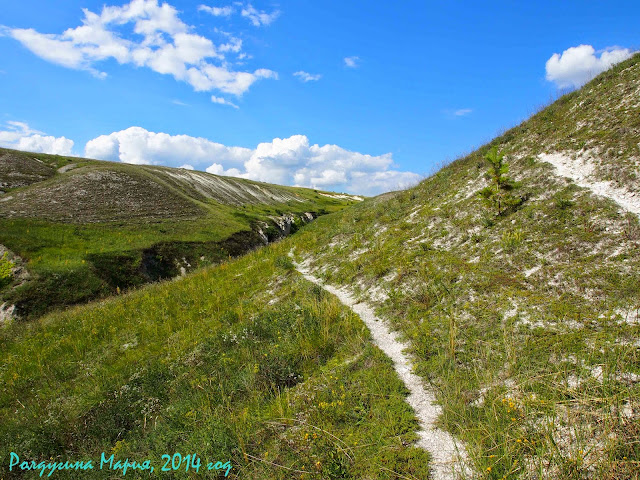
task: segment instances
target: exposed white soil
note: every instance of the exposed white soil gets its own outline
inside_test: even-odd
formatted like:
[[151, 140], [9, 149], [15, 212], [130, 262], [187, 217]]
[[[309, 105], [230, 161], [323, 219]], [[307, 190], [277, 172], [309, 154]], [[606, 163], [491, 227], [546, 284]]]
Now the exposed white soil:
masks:
[[11, 322], [15, 319], [14, 310], [15, 312], [15, 305], [11, 305], [7, 303], [2, 303], [0, 306], [0, 326], [7, 324]]
[[[13, 263], [12, 273], [14, 280], [17, 280], [17, 284], [10, 288], [15, 288], [21, 285], [31, 277], [30, 273], [25, 267], [23, 259], [1, 244], [0, 245], [0, 258], [3, 258], [6, 254], [9, 261]], [[15, 305], [5, 302], [0, 305], [0, 326], [9, 323], [17, 318], [15, 311]]]
[[541, 265], [537, 265], [523, 272], [525, 277], [529, 277], [541, 269]]
[[386, 322], [375, 315], [374, 311], [367, 305], [355, 299], [347, 289], [324, 284], [321, 280], [311, 274], [306, 263], [302, 264], [294, 263], [298, 271], [308, 280], [320, 286], [327, 291], [335, 295], [342, 303], [350, 308], [359, 315], [371, 332], [375, 344], [393, 361], [395, 370], [410, 392], [407, 401], [415, 411], [421, 427], [417, 446], [428, 451], [432, 455], [431, 467], [433, 480], [444, 480], [458, 478], [460, 474], [470, 475], [469, 469], [466, 463], [466, 453], [463, 445], [447, 432], [437, 428], [436, 423], [442, 409], [436, 402], [434, 393], [426, 388], [421, 378], [412, 372], [412, 363], [410, 359], [404, 352], [407, 346], [398, 339], [398, 335], [390, 330]]
[[319, 193], [320, 195], [331, 198], [338, 199], [344, 199], [358, 201], [362, 201], [365, 199], [362, 197], [354, 195], [342, 194], [335, 194]]
[[640, 324], [640, 307], [633, 307], [628, 309], [619, 309], [615, 310], [615, 313], [619, 319], [618, 324], [636, 325]]
[[366, 253], [369, 249], [367, 248], [362, 248], [360, 249], [354, 250], [349, 256], [349, 260], [352, 261], [354, 261], [359, 258], [362, 254]]
[[60, 173], [64, 173], [69, 171], [77, 167], [77, 164], [73, 163], [66, 165], [57, 169], [57, 172]]
[[612, 182], [599, 180], [593, 177], [595, 166], [590, 160], [588, 156], [577, 157], [573, 160], [569, 154], [561, 153], [553, 153], [551, 154], [540, 154], [539, 159], [553, 165], [560, 176], [569, 178], [580, 187], [587, 188], [597, 195], [611, 199], [619, 205], [625, 210], [640, 216], [640, 194], [633, 192], [614, 186]]
[[164, 174], [188, 185], [202, 195], [228, 204], [257, 203], [285, 203], [289, 201], [302, 201], [301, 199], [283, 189], [271, 188], [253, 183], [240, 181], [234, 178], [218, 176], [202, 172], [179, 169], [167, 169], [159, 170]]
[[418, 221], [414, 218], [420, 213], [420, 210], [424, 207], [421, 205], [417, 205], [409, 214], [406, 219], [406, 222], [411, 223], [415, 223]]

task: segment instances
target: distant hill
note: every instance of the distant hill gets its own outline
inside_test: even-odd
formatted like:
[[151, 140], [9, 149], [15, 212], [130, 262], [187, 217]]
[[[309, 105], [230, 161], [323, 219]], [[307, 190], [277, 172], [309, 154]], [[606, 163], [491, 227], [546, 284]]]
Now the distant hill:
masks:
[[118, 292], [143, 283], [180, 274], [199, 266], [242, 253], [288, 233], [321, 214], [337, 210], [360, 199], [349, 195], [340, 196], [308, 189], [286, 187], [174, 168], [130, 165], [71, 157], [64, 157], [0, 149], [0, 232], [0, 245], [11, 251], [16, 264], [21, 264], [21, 275], [0, 294], [4, 301], [5, 316], [9, 307], [20, 317], [36, 316], [55, 306], [64, 306]]

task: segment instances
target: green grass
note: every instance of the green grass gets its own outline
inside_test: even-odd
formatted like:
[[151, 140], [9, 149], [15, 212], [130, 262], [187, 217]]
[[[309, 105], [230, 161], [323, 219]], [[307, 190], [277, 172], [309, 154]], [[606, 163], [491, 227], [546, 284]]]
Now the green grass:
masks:
[[[636, 56], [465, 158], [459, 159], [413, 189], [362, 203], [309, 226], [295, 241], [297, 259], [306, 259], [329, 284], [349, 286], [378, 309], [410, 343], [418, 372], [431, 383], [443, 408], [442, 426], [465, 441], [475, 471], [484, 479], [520, 478], [597, 479], [638, 478], [640, 459], [640, 321], [640, 223], [635, 215], [624, 213], [613, 203], [552, 175], [553, 167], [536, 160], [537, 153], [567, 146], [561, 141], [572, 129], [571, 106], [587, 100], [610, 106], [607, 115], [619, 117], [621, 128], [636, 124], [638, 110], [615, 109], [625, 99], [615, 93], [628, 90], [626, 81], [636, 85], [640, 76], [640, 56]], [[515, 211], [499, 216], [484, 207], [476, 194], [486, 185], [481, 179], [486, 167], [482, 157], [492, 145], [509, 152], [510, 174], [520, 181], [526, 200]], [[601, 135], [597, 129], [583, 132], [592, 147], [615, 148], [638, 141], [635, 126], [627, 134]], [[627, 156], [600, 159], [602, 168], [614, 165], [626, 168]], [[619, 177], [622, 186], [634, 191], [634, 180]], [[585, 119], [594, 117], [593, 109], [578, 111]], [[536, 144], [529, 140], [544, 138]]]
[[[336, 299], [301, 278], [285, 256], [289, 242], [283, 242], [179, 280], [152, 285], [123, 296], [72, 309], [25, 324], [14, 324], [1, 331], [0, 377], [4, 387], [0, 396], [0, 453], [3, 475], [8, 475], [9, 452], [14, 451], [22, 458], [67, 460], [98, 458], [102, 451], [122, 459], [152, 460], [158, 471], [163, 454], [197, 453], [204, 461], [229, 460], [234, 465], [229, 478], [381, 478], [427, 478], [427, 453], [411, 446], [418, 425], [403, 397], [408, 393], [394, 373], [390, 360], [371, 345], [365, 325]], [[184, 478], [184, 474], [156, 471], [152, 478]], [[73, 474], [55, 473], [60, 478], [75, 478]], [[219, 478], [207, 472], [198, 478]], [[95, 473], [91, 478], [109, 478]], [[132, 479], [143, 475], [131, 472]]]
[[7, 251], [0, 258], [0, 288], [1, 288], [11, 283], [13, 279], [13, 269], [15, 265], [12, 261], [9, 260]]
[[[636, 428], [640, 394], [640, 372], [639, 323], [625, 323], [618, 312], [635, 312], [640, 306], [640, 265], [637, 243], [624, 242], [598, 225], [617, 231], [626, 222], [604, 202], [584, 194], [576, 197], [571, 216], [557, 207], [554, 199], [533, 201], [511, 216], [495, 219], [491, 226], [485, 226], [480, 216], [473, 221], [450, 214], [446, 222], [426, 208], [427, 214], [414, 224], [404, 221], [415, 207], [407, 191], [388, 203], [358, 205], [341, 214], [341, 220], [321, 219], [296, 238], [296, 251], [303, 257], [310, 255], [328, 283], [361, 287], [360, 294], [370, 301], [369, 288], [381, 288], [389, 298], [377, 303], [380, 315], [389, 319], [410, 342], [419, 373], [432, 383], [444, 408], [443, 426], [465, 440], [476, 470], [491, 478], [528, 478], [537, 470], [552, 478], [632, 478], [639, 461], [640, 431]], [[419, 187], [427, 198], [450, 183], [436, 178]], [[366, 250], [356, 259], [346, 263], [343, 258], [360, 247]], [[539, 263], [541, 270], [526, 277], [524, 272]], [[619, 245], [624, 247], [618, 257], [606, 258]], [[474, 198], [460, 211], [471, 212]], [[382, 223], [388, 229], [374, 236]], [[423, 234], [421, 243], [408, 241]], [[590, 253], [600, 243], [602, 252]], [[427, 231], [425, 224], [438, 223]], [[602, 368], [603, 377], [593, 376]]]

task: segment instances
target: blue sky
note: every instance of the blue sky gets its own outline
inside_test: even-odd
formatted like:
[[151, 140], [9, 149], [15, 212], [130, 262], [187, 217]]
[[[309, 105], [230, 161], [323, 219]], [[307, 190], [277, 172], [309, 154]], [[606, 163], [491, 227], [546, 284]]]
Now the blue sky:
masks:
[[214, 0], [159, 2], [155, 0], [66, 0], [62, 2], [24, 0], [3, 5], [0, 26], [0, 144], [14, 148], [89, 156], [109, 160], [178, 166], [272, 182], [373, 195], [417, 182], [420, 176], [491, 139], [496, 133], [523, 120], [562, 89], [575, 88], [600, 71], [625, 58], [639, 47], [637, 21], [640, 11], [637, 1], [435, 2], [307, 1], [255, 2]]

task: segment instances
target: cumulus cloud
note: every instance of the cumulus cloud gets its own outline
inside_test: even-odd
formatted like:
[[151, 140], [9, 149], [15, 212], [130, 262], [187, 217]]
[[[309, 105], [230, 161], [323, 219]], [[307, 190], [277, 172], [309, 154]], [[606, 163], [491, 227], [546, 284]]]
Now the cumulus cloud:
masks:
[[345, 66], [351, 68], [355, 68], [359, 66], [360, 57], [356, 56], [352, 56], [350, 57], [345, 57], [344, 60]]
[[206, 172], [217, 175], [223, 175], [227, 176], [240, 177], [242, 173], [238, 168], [232, 168], [225, 170], [223, 166], [217, 163], [214, 163], [205, 169]]
[[214, 103], [231, 106], [232, 107], [236, 109], [240, 108], [235, 104], [221, 97], [211, 96], [211, 101]]
[[63, 155], [71, 155], [74, 142], [64, 137], [59, 137], [47, 136], [42, 132], [31, 129], [27, 123], [14, 121], [7, 121], [4, 130], [0, 130], [0, 146], [8, 148], [33, 152]]
[[634, 53], [626, 48], [614, 47], [598, 52], [597, 53], [592, 45], [581, 45], [569, 48], [561, 54], [555, 53], [546, 61], [546, 80], [556, 83], [559, 88], [580, 87], [600, 73], [608, 69], [615, 64], [620, 62], [630, 57]]
[[218, 175], [226, 175], [285, 185], [291, 185], [368, 195], [373, 195], [387, 191], [399, 189], [417, 183], [422, 177], [417, 173], [395, 170], [391, 153], [376, 156], [350, 151], [336, 145], [311, 145], [305, 135], [294, 135], [288, 138], [276, 138], [269, 142], [260, 143], [255, 149], [239, 147], [229, 147], [203, 138], [150, 132], [140, 127], [131, 127], [125, 130], [98, 137], [88, 142], [84, 151], [88, 157], [109, 160], [118, 160], [129, 163], [180, 166], [188, 165]]
[[293, 75], [297, 77], [302, 81], [306, 83], [306, 82], [313, 81], [317, 81], [321, 78], [322, 74], [311, 74], [307, 72], [303, 71], [298, 71], [293, 74]]
[[249, 4], [241, 10], [241, 15], [249, 20], [253, 25], [257, 27], [271, 24], [281, 13], [277, 10], [269, 14], [263, 11], [256, 10], [251, 4]]
[[[149, 68], [156, 72], [173, 76], [176, 80], [188, 83], [197, 91], [209, 91], [216, 90], [240, 96], [249, 89], [253, 83], [262, 78], [277, 78], [276, 73], [263, 68], [252, 72], [232, 71], [226, 57], [229, 53], [240, 54], [242, 46], [241, 40], [226, 34], [225, 42], [217, 45], [211, 40], [192, 32], [194, 28], [180, 20], [177, 10], [167, 3], [159, 5], [157, 0], [133, 0], [122, 6], [104, 6], [100, 15], [83, 8], [84, 16], [81, 26], [67, 29], [61, 34], [44, 34], [32, 29], [4, 28], [5, 33], [20, 42], [35, 54], [48, 61], [73, 69], [86, 70], [99, 77], [105, 77], [106, 73], [97, 69], [96, 64], [112, 58], [119, 63]], [[132, 30], [128, 36], [122, 35], [125, 25]]]
[[85, 156], [92, 158], [138, 164], [166, 165], [176, 167], [186, 163], [200, 169], [210, 165], [212, 158], [230, 165], [242, 165], [244, 161], [250, 157], [252, 150], [239, 147], [230, 147], [199, 137], [150, 132], [140, 127], [130, 127], [128, 129], [100, 136], [87, 142], [85, 149]]

